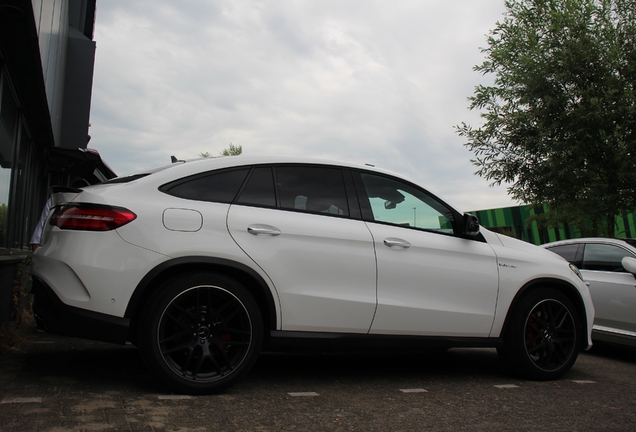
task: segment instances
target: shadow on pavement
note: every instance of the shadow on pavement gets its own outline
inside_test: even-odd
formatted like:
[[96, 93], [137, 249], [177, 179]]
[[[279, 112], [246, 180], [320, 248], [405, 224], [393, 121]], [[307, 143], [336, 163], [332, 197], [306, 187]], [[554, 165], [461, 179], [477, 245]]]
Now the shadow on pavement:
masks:
[[110, 391], [157, 392], [166, 392], [152, 375], [145, 367], [137, 349], [130, 345], [117, 345], [33, 332], [33, 334], [27, 334], [27, 341], [19, 346], [19, 350], [13, 353], [5, 354], [0, 360], [5, 371], [10, 370], [23, 385], [38, 387], [43, 385], [65, 387], [71, 390]]
[[[332, 383], [347, 383], [355, 386], [372, 383], [427, 381], [448, 379], [477, 381], [509, 378], [494, 349], [453, 349], [442, 353], [365, 352], [361, 353], [262, 353], [253, 369], [243, 384], [284, 386], [302, 384], [308, 386]], [[9, 354], [0, 360], [4, 369], [11, 368], [17, 378], [27, 385], [41, 386], [43, 382], [50, 386], [63, 386], [69, 390], [112, 391], [122, 391], [142, 393], [170, 393], [146, 368], [138, 350], [132, 345], [123, 346], [33, 332], [19, 354]]]
[[636, 364], [636, 348], [625, 346], [598, 342], [594, 342], [592, 349], [585, 354], [631, 363]]

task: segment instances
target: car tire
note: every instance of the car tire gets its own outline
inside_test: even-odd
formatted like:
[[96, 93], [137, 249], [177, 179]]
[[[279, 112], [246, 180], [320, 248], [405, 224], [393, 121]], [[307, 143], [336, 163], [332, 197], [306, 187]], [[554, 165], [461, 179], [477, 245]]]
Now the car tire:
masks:
[[580, 334], [582, 330], [582, 324], [572, 303], [564, 294], [552, 288], [541, 288], [530, 292], [523, 296], [512, 312], [504, 336], [504, 344], [497, 349], [501, 359], [513, 373], [523, 378], [541, 381], [558, 379], [571, 369], [580, 351]]
[[250, 293], [239, 283], [225, 276], [206, 272], [200, 272], [176, 277], [163, 285], [144, 309], [140, 322], [137, 341], [147, 367], [176, 392], [184, 394], [205, 394], [218, 393], [233, 385], [251, 369], [258, 357], [263, 339], [263, 323], [259, 308]]

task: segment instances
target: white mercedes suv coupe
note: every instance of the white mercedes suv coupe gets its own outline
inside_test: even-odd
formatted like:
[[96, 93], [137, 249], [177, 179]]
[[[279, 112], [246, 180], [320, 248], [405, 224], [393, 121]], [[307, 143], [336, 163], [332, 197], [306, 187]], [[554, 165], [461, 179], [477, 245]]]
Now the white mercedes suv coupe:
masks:
[[575, 266], [544, 249], [480, 228], [475, 216], [459, 213], [434, 195], [405, 178], [368, 166], [309, 159], [257, 158], [234, 156], [176, 163], [81, 189], [63, 188], [53, 196], [55, 202], [44, 231], [42, 246], [33, 254], [34, 308], [38, 321], [49, 332], [118, 343], [132, 342], [139, 348], [148, 367], [175, 391], [190, 394], [220, 392], [249, 372], [261, 351], [305, 347], [404, 347], [409, 348], [496, 347], [504, 363], [518, 376], [536, 380], [558, 379], [572, 367], [580, 351], [589, 348], [594, 311], [588, 289]]

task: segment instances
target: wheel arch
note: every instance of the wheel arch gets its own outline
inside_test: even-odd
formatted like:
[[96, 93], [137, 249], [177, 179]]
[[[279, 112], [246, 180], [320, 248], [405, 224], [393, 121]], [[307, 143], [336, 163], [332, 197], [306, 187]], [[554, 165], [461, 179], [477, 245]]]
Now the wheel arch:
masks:
[[587, 332], [588, 334], [588, 326], [585, 305], [580, 293], [574, 286], [567, 282], [562, 280], [550, 278], [540, 278], [527, 283], [518, 291], [510, 305], [509, 309], [502, 328], [501, 335], [505, 334], [509, 325], [511, 316], [515, 311], [520, 300], [527, 294], [535, 289], [544, 288], [552, 288], [564, 294], [573, 304], [580, 319], [582, 330], [579, 336], [582, 348], [588, 345]]
[[135, 342], [138, 321], [143, 305], [147, 303], [147, 299], [166, 282], [179, 275], [191, 272], [202, 271], [212, 272], [232, 278], [245, 287], [254, 298], [261, 312], [266, 338], [270, 330], [276, 330], [277, 318], [275, 302], [269, 286], [257, 272], [245, 265], [229, 260], [218, 258], [198, 256], [171, 259], [162, 263], [150, 271], [140, 282], [135, 289], [127, 307], [124, 317], [130, 319], [129, 339]]

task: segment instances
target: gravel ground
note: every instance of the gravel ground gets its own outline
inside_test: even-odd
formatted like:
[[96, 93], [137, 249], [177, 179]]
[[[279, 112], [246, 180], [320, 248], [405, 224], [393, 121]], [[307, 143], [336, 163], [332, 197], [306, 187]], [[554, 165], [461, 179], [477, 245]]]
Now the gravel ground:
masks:
[[17, 349], [0, 357], [0, 431], [385, 431], [636, 431], [636, 351], [604, 346], [582, 354], [571, 372], [560, 381], [546, 382], [521, 381], [510, 377], [502, 368], [495, 351], [490, 349], [454, 349], [444, 354], [403, 354], [380, 352], [373, 354], [263, 354], [252, 372], [240, 383], [221, 395], [201, 396], [173, 395], [146, 370], [136, 348], [106, 344], [39, 333], [28, 327], [24, 332], [25, 342]]

